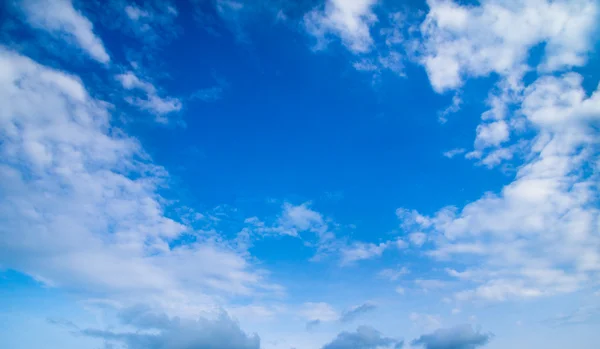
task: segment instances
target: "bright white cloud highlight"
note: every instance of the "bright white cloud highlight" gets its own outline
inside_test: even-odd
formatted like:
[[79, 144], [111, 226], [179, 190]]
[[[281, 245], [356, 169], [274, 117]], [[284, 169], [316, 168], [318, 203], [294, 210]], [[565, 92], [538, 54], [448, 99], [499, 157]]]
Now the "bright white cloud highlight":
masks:
[[107, 63], [111, 60], [100, 38], [94, 33], [92, 23], [79, 11], [74, 8], [72, 2], [68, 0], [38, 1], [34, 0], [25, 0], [21, 2], [22, 9], [25, 15], [27, 22], [33, 27], [47, 31], [52, 34], [67, 39], [84, 51], [92, 58], [101, 63]]
[[451, 0], [429, 0], [430, 10], [420, 28], [423, 36], [421, 63], [425, 66], [433, 88], [439, 92], [460, 87], [467, 77], [485, 76], [491, 73], [496, 73], [502, 76], [509, 75], [526, 64], [529, 49], [538, 44], [545, 42], [544, 57], [538, 68], [544, 71], [552, 71], [585, 64], [590, 49], [591, 39], [597, 13], [597, 2], [589, 0], [559, 1], [533, 0], [508, 2], [493, 0], [482, 1], [480, 6], [462, 6]]
[[151, 163], [137, 141], [111, 126], [107, 103], [91, 98], [79, 78], [41, 65], [16, 53], [0, 47], [0, 133], [1, 137], [0, 192], [3, 199], [0, 204], [0, 262], [3, 266], [26, 273], [47, 285], [89, 291], [121, 304], [142, 302], [162, 308], [171, 313], [196, 315], [199, 310], [210, 308], [215, 304], [215, 298], [279, 291], [277, 286], [266, 283], [262, 273], [254, 270], [247, 260], [230, 249], [227, 244], [199, 235], [194, 243], [170, 246], [170, 242], [184, 234], [193, 233], [190, 228], [166, 216], [161, 198], [156, 192], [167, 175], [164, 169]]
[[332, 34], [341, 38], [343, 44], [351, 51], [355, 53], [364, 53], [370, 51], [373, 45], [373, 40], [370, 33], [370, 27], [377, 19], [371, 8], [376, 4], [376, 0], [358, 0], [354, 1], [334, 0], [327, 0], [323, 9], [316, 9], [306, 14], [304, 18], [304, 24], [307, 31], [317, 39], [316, 49], [322, 49], [327, 44], [328, 36]]

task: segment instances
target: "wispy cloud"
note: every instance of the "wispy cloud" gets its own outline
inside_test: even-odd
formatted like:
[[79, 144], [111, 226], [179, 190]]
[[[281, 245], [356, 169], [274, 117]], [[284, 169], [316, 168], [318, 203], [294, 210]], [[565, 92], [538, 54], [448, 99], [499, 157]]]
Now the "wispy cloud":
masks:
[[79, 11], [73, 7], [73, 3], [69, 0], [57, 0], [44, 2], [43, 5], [39, 2], [34, 0], [22, 0], [20, 4], [25, 15], [27, 22], [33, 27], [44, 30], [54, 35], [64, 37], [70, 42], [78, 47], [95, 60], [102, 63], [110, 63], [110, 58], [104, 46], [102, 41], [94, 32], [92, 23]]
[[181, 110], [182, 104], [179, 99], [170, 97], [160, 97], [156, 88], [152, 83], [142, 80], [129, 70], [128, 72], [116, 75], [115, 77], [126, 90], [142, 90], [146, 95], [142, 97], [134, 96], [127, 96], [125, 99], [127, 102], [140, 108], [148, 111], [156, 115], [156, 120], [161, 123], [168, 123], [168, 119], [164, 116], [170, 113], [176, 112]]

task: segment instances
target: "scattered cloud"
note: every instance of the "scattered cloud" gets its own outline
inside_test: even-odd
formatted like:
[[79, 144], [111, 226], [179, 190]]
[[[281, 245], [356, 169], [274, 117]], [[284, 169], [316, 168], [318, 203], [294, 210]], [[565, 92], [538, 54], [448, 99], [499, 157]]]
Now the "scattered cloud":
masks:
[[448, 283], [444, 281], [433, 279], [415, 279], [414, 281], [415, 285], [419, 287], [424, 291], [428, 291], [446, 288], [448, 285]]
[[593, 1], [582, 0], [574, 1], [516, 1], [501, 3], [492, 0], [482, 1], [480, 6], [463, 5], [447, 0], [428, 1], [430, 9], [421, 27], [423, 41], [420, 61], [425, 66], [433, 88], [439, 92], [460, 87], [466, 77], [486, 76], [491, 73], [509, 75], [527, 63], [529, 49], [538, 44], [545, 43], [544, 56], [539, 68], [546, 71], [552, 71], [583, 64], [591, 47], [590, 43], [595, 21], [597, 6]]
[[427, 236], [425, 233], [421, 232], [416, 232], [409, 234], [409, 239], [412, 244], [418, 247], [421, 247], [427, 240]]
[[459, 111], [462, 103], [463, 102], [461, 97], [459, 93], [455, 93], [452, 99], [452, 103], [446, 108], [439, 113], [438, 119], [442, 124], [447, 122], [447, 119], [449, 115], [455, 113]]
[[97, 61], [104, 64], [109, 63], [110, 58], [101, 40], [94, 32], [92, 23], [78, 10], [74, 8], [72, 1], [68, 0], [58, 0], [45, 2], [43, 6], [37, 1], [33, 0], [22, 0], [20, 4], [26, 20], [32, 27], [44, 30], [54, 35], [65, 39], [78, 47], [92, 58]]
[[474, 349], [486, 345], [491, 340], [492, 335], [488, 333], [482, 333], [478, 331], [474, 331], [470, 325], [463, 325], [447, 329], [440, 329], [430, 334], [423, 335], [411, 342], [411, 346], [419, 346], [425, 349]]
[[341, 313], [340, 320], [342, 322], [349, 322], [353, 321], [358, 317], [364, 314], [365, 313], [370, 312], [376, 309], [377, 307], [375, 304], [371, 303], [365, 303], [351, 308]]
[[[498, 193], [489, 193], [462, 208], [450, 207], [443, 208], [430, 218], [411, 211], [401, 210], [399, 217], [433, 237], [436, 247], [427, 254], [442, 261], [451, 257], [456, 261], [467, 257], [483, 266], [487, 272], [481, 274], [480, 284], [473, 289], [459, 292], [456, 296], [461, 300], [482, 299], [490, 301], [537, 297], [572, 292], [588, 285], [591, 275], [600, 269], [600, 240], [594, 233], [600, 213], [593, 203], [598, 193], [597, 170], [584, 170], [588, 165], [598, 163], [594, 150], [597, 131], [591, 126], [600, 115], [600, 90], [588, 96], [581, 86], [583, 78], [574, 72], [557, 76], [542, 76], [524, 89], [522, 102], [516, 114], [521, 115], [539, 132], [525, 149], [525, 163], [518, 168], [514, 180]], [[502, 137], [491, 137], [496, 140], [505, 138], [502, 131]]]
[[387, 279], [391, 281], [395, 281], [401, 277], [402, 276], [410, 273], [410, 271], [407, 267], [403, 267], [399, 269], [391, 269], [389, 268], [381, 270], [378, 274], [379, 277]]
[[414, 325], [421, 330], [429, 331], [437, 329], [441, 326], [442, 320], [439, 315], [435, 315], [422, 313], [412, 312], [409, 316], [409, 318]]
[[600, 321], [600, 306], [591, 306], [583, 306], [578, 308], [572, 312], [567, 314], [560, 314], [551, 318], [545, 320], [544, 323], [551, 326], [560, 326], [573, 325], [587, 323], [596, 322]]
[[377, 16], [372, 12], [372, 7], [376, 4], [376, 0], [360, 0], [354, 1], [332, 0], [327, 0], [323, 8], [317, 8], [308, 13], [304, 17], [304, 25], [307, 32], [316, 38], [317, 42], [315, 46], [317, 50], [324, 49], [328, 42], [331, 35], [337, 36], [341, 38], [342, 42], [351, 52], [358, 53], [364, 53], [370, 51], [373, 45], [373, 40], [370, 33], [370, 26], [377, 21]]
[[306, 323], [306, 327], [307, 331], [310, 331], [314, 329], [320, 325], [321, 324], [321, 320], [317, 319], [309, 321]]
[[[1, 214], [0, 252], [4, 267], [22, 271], [44, 284], [70, 290], [92, 291], [110, 298], [119, 304], [126, 304], [133, 301], [168, 307], [171, 312], [184, 315], [215, 305], [215, 295], [245, 295], [282, 291], [280, 287], [266, 282], [262, 273], [224, 242], [207, 237], [188, 244], [169, 245], [172, 241], [190, 232], [190, 228], [166, 215], [162, 197], [156, 191], [169, 176], [165, 170], [151, 162], [136, 139], [111, 126], [108, 105], [90, 96], [78, 77], [39, 64], [30, 59], [0, 47], [0, 66], [5, 68], [0, 75], [1, 133], [3, 141], [0, 147], [3, 159], [0, 169]], [[219, 260], [218, 265], [209, 261]]]
[[392, 338], [382, 336], [380, 332], [369, 326], [359, 326], [355, 332], [346, 332], [346, 331], [339, 333], [335, 339], [329, 343], [324, 345], [321, 349], [353, 349], [357, 348], [366, 349], [389, 348], [400, 349], [403, 345], [402, 341]]
[[445, 152], [442, 154], [447, 158], [452, 158], [458, 155], [462, 154], [466, 152], [466, 149], [462, 148], [456, 148]]
[[133, 73], [133, 72], [129, 71], [124, 73], [116, 75], [115, 77], [126, 90], [142, 90], [146, 95], [142, 97], [134, 96], [127, 96], [126, 101], [131, 104], [148, 111], [156, 115], [156, 121], [162, 123], [169, 123], [165, 115], [175, 112], [180, 111], [182, 107], [182, 103], [179, 99], [170, 97], [160, 97], [155, 86], [149, 82], [142, 80]]
[[323, 302], [318, 302], [316, 303], [311, 302], [304, 303], [298, 313], [305, 318], [310, 322], [314, 322], [316, 320], [320, 322], [334, 321], [340, 318], [338, 314], [332, 306], [327, 303]]
[[249, 335], [240, 329], [239, 324], [235, 322], [226, 314], [222, 314], [213, 319], [201, 318], [197, 320], [188, 320], [176, 318], [170, 318], [164, 314], [155, 314], [139, 309], [130, 309], [124, 323], [135, 327], [137, 331], [125, 332], [87, 328], [79, 332], [83, 335], [101, 339], [110, 344], [121, 344], [127, 349], [166, 348], [180, 349], [191, 348], [240, 349], [260, 349], [260, 339], [257, 334]]
[[142, 40], [147, 44], [162, 44], [177, 36], [180, 31], [179, 27], [174, 23], [179, 13], [175, 5], [167, 1], [159, 1], [153, 2], [149, 1], [139, 5], [131, 3], [123, 7], [123, 11], [127, 18], [126, 26], [137, 37]]

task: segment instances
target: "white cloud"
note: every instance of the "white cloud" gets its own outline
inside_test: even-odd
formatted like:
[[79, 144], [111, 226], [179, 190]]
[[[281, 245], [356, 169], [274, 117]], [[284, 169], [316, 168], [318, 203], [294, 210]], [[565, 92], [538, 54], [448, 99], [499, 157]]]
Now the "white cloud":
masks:
[[418, 247], [422, 246], [426, 241], [427, 240], [427, 236], [425, 233], [421, 232], [417, 232], [409, 234], [409, 239], [412, 244]]
[[143, 8], [133, 4], [129, 4], [124, 7], [123, 11], [127, 17], [127, 28], [133, 32], [137, 37], [147, 43], [158, 44], [166, 42], [171, 38], [177, 36], [179, 32], [179, 27], [175, 25], [174, 21], [179, 14], [175, 6], [168, 2], [162, 1], [160, 2], [145, 2]]
[[447, 158], [452, 158], [458, 155], [465, 153], [466, 150], [463, 148], [454, 148], [443, 153], [443, 156]]
[[462, 103], [463, 103], [462, 99], [459, 93], [455, 93], [453, 97], [452, 96], [452, 101], [450, 105], [440, 112], [438, 119], [442, 124], [446, 123], [448, 115], [455, 113], [459, 111]]
[[409, 318], [415, 327], [422, 331], [431, 331], [439, 328], [442, 324], [442, 320], [439, 315], [422, 313], [412, 312], [409, 316]]
[[254, 269], [248, 261], [228, 247], [227, 243], [199, 237], [195, 243], [170, 246], [169, 242], [192, 230], [164, 214], [163, 200], [156, 192], [167, 176], [164, 169], [151, 163], [137, 141], [111, 126], [107, 104], [89, 96], [80, 80], [75, 76], [40, 65], [27, 58], [0, 47], [0, 134], [3, 140], [0, 149], [3, 160], [0, 166], [0, 192], [3, 199], [0, 204], [0, 264], [28, 274], [45, 284], [73, 290], [90, 291], [119, 303], [144, 302], [181, 315], [197, 314], [199, 310], [214, 306], [217, 297], [222, 300], [239, 295], [280, 292], [280, 287], [265, 282], [263, 272]]
[[597, 10], [597, 2], [589, 0], [563, 1], [513, 1], [509, 2], [493, 0], [482, 1], [480, 6], [460, 5], [450, 0], [429, 0], [430, 10], [420, 29], [423, 36], [421, 63], [425, 66], [433, 88], [439, 92], [460, 87], [466, 77], [486, 76], [491, 73], [509, 75], [527, 62], [527, 50], [540, 43], [546, 43], [543, 60], [539, 68], [546, 71], [553, 71], [584, 64], [589, 51]]
[[509, 129], [507, 123], [503, 120], [500, 120], [489, 123], [480, 124], [476, 130], [477, 133], [475, 141], [475, 149], [483, 149], [487, 147], [500, 145], [504, 141], [508, 140], [509, 136]]
[[316, 49], [322, 49], [327, 44], [328, 36], [332, 34], [340, 37], [344, 45], [351, 51], [355, 53], [364, 53], [370, 51], [373, 45], [373, 40], [370, 33], [370, 26], [377, 21], [376, 15], [373, 13], [372, 8], [376, 2], [375, 0], [358, 0], [354, 1], [334, 0], [327, 0], [323, 9], [315, 9], [304, 16], [304, 24], [307, 31], [317, 39]]
[[339, 319], [339, 315], [332, 306], [327, 303], [321, 302], [308, 302], [304, 303], [299, 311], [299, 314], [309, 321], [313, 321], [317, 320], [322, 321], [335, 321]]
[[385, 269], [381, 270], [378, 274], [379, 277], [387, 279], [391, 281], [395, 281], [401, 277], [402, 276], [410, 273], [409, 269], [407, 267], [403, 267], [399, 269]]
[[75, 44], [95, 60], [102, 63], [108, 63], [110, 58], [104, 47], [101, 39], [97, 37], [93, 30], [93, 25], [82, 13], [74, 8], [71, 0], [58, 0], [41, 2], [33, 0], [23, 0], [21, 3], [22, 9], [26, 17], [27, 22], [33, 27], [45, 30], [54, 35], [64, 37]]
[[383, 242], [378, 244], [369, 243], [355, 242], [350, 246], [346, 247], [341, 250], [341, 263], [344, 265], [352, 263], [361, 260], [371, 259], [372, 258], [381, 256], [383, 252], [388, 246], [388, 244]]
[[457, 298], [463, 300], [478, 298], [494, 301], [516, 298], [525, 298], [571, 292], [586, 287], [594, 274], [600, 270], [600, 238], [596, 233], [600, 225], [600, 212], [593, 203], [598, 194], [598, 175], [597, 132], [592, 125], [600, 119], [600, 89], [588, 97], [582, 87], [582, 76], [572, 73], [559, 76], [543, 76], [524, 89], [521, 106], [517, 113], [527, 119], [538, 133], [527, 148], [526, 161], [517, 171], [515, 179], [496, 194], [490, 193], [460, 209], [450, 207], [442, 209], [435, 216], [421, 218], [418, 213], [402, 210], [404, 216], [419, 218], [421, 227], [431, 234], [439, 234], [435, 239], [437, 247], [428, 253], [436, 258], [459, 261], [468, 256], [486, 269], [488, 275], [478, 280], [479, 286], [457, 294]]
[[122, 85], [126, 90], [140, 90], [144, 92], [146, 97], [142, 98], [135, 96], [128, 96], [125, 98], [127, 102], [140, 108], [151, 112], [156, 115], [158, 122], [165, 123], [169, 122], [164, 116], [167, 114], [181, 110], [182, 105], [179, 99], [170, 97], [160, 97], [155, 86], [149, 82], [141, 80], [133, 72], [129, 71], [128, 72], [116, 75], [115, 77]]
[[404, 295], [405, 291], [405, 289], [399, 286], [395, 288], [395, 292], [401, 295]]
[[309, 231], [320, 235], [327, 233], [328, 227], [323, 217], [320, 213], [309, 208], [309, 204], [305, 203], [300, 205], [293, 205], [286, 202], [283, 207], [283, 211], [278, 220], [278, 226], [277, 228], [281, 233], [296, 236], [301, 232]]
[[400, 239], [397, 239], [379, 243], [379, 244], [359, 242], [354, 242], [351, 244], [340, 249], [341, 259], [340, 263], [343, 265], [347, 265], [361, 260], [365, 260], [380, 257], [387, 248], [394, 247], [398, 249], [403, 249], [407, 247], [406, 242]]
[[447, 287], [448, 283], [444, 281], [433, 279], [417, 279], [415, 280], [414, 281], [415, 285], [419, 287], [424, 291], [428, 291], [442, 289]]

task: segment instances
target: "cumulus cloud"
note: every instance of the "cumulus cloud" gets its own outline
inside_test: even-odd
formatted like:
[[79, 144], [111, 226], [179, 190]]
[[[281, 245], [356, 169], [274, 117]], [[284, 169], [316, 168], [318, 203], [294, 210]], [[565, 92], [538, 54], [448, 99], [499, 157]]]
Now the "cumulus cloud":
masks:
[[600, 269], [600, 238], [596, 233], [600, 219], [600, 213], [593, 203], [598, 193], [597, 181], [598, 177], [598, 156], [594, 149], [597, 144], [597, 130], [591, 125], [600, 119], [600, 89], [588, 96], [581, 86], [583, 78], [574, 72], [559, 76], [543, 76], [525, 88], [522, 102], [517, 113], [523, 116], [539, 131], [528, 149], [527, 160], [518, 170], [513, 182], [507, 185], [497, 194], [490, 193], [460, 209], [453, 207], [444, 208], [432, 217], [421, 218], [417, 213], [412, 213], [413, 223], [438, 234], [437, 248], [429, 253], [436, 258], [453, 257], [456, 261], [467, 255], [475, 257], [488, 268], [488, 277], [478, 287], [457, 294], [457, 298], [464, 300], [476, 298], [499, 301], [512, 298], [535, 297], [575, 291], [586, 285], [592, 274]]
[[20, 3], [27, 22], [33, 27], [44, 30], [52, 34], [68, 40], [85, 52], [92, 58], [97, 61], [103, 63], [108, 63], [110, 58], [100, 38], [94, 33], [92, 24], [81, 12], [74, 8], [73, 3], [69, 0], [42, 1], [32, 0], [23, 0]]
[[164, 115], [181, 110], [182, 106], [180, 99], [169, 97], [160, 97], [156, 88], [152, 83], [142, 80], [132, 72], [129, 71], [124, 73], [116, 75], [115, 77], [126, 90], [138, 90], [144, 92], [145, 96], [141, 97], [135, 96], [127, 96], [126, 101], [131, 104], [148, 111], [156, 115], [156, 120], [161, 123], [167, 123], [168, 119]]
[[355, 53], [362, 53], [370, 51], [373, 45], [373, 40], [370, 33], [370, 26], [376, 22], [377, 18], [372, 9], [376, 2], [375, 0], [360, 0], [354, 1], [332, 0], [327, 0], [323, 8], [315, 9], [304, 16], [304, 24], [307, 32], [315, 37], [317, 41], [316, 49], [320, 49], [324, 48], [328, 41], [329, 36], [332, 34], [341, 38], [343, 44], [351, 51]]
[[409, 239], [412, 244], [418, 247], [422, 246], [426, 241], [427, 240], [427, 236], [425, 233], [421, 232], [415, 232], [410, 234], [409, 235]]
[[411, 346], [419, 346], [425, 349], [474, 349], [486, 345], [491, 340], [492, 335], [488, 333], [482, 333], [478, 331], [474, 331], [470, 325], [463, 325], [448, 329], [440, 329], [430, 334], [423, 335], [411, 342]]
[[340, 320], [342, 322], [349, 322], [353, 321], [358, 317], [368, 312], [370, 312], [376, 309], [377, 307], [375, 304], [371, 303], [366, 303], [359, 305], [351, 308], [341, 313]]
[[392, 338], [382, 336], [380, 332], [373, 328], [368, 326], [359, 326], [355, 332], [346, 332], [346, 331], [339, 333], [335, 339], [321, 348], [324, 349], [365, 349], [390, 348], [399, 349], [403, 347], [403, 341]]
[[201, 318], [195, 321], [176, 318], [170, 318], [164, 314], [154, 314], [143, 308], [133, 308], [128, 310], [123, 320], [124, 324], [133, 326], [138, 330], [129, 332], [118, 332], [110, 330], [92, 329], [85, 329], [79, 332], [86, 336], [103, 339], [108, 344], [121, 344], [127, 349], [168, 349], [208, 348], [223, 349], [260, 349], [260, 339], [257, 334], [249, 335], [240, 329], [239, 324], [235, 322], [226, 314], [222, 314], [214, 319]]
[[494, 0], [482, 1], [480, 6], [460, 5], [452, 0], [432, 0], [428, 2], [430, 9], [425, 20], [420, 27], [423, 38], [421, 63], [425, 66], [433, 88], [439, 92], [460, 87], [467, 77], [485, 76], [493, 72], [502, 75], [509, 75], [527, 63], [529, 49], [538, 44], [546, 43], [544, 57], [539, 67], [543, 70], [551, 71], [584, 64], [588, 54], [597, 11], [597, 3], [588, 0], [568, 1], [547, 1], [543, 0], [506, 2]]
[[164, 169], [152, 163], [137, 141], [111, 125], [109, 106], [104, 102], [91, 97], [78, 77], [46, 67], [4, 48], [0, 48], [0, 105], [0, 126], [2, 162], [0, 166], [0, 218], [3, 223], [0, 229], [0, 261], [3, 266], [25, 273], [45, 284], [73, 290], [90, 290], [123, 304], [134, 301], [167, 306], [174, 312], [185, 314], [214, 304], [214, 295], [248, 295], [257, 292], [280, 292], [277, 286], [266, 283], [261, 273], [255, 270], [248, 261], [222, 242], [209, 238], [202, 238], [193, 243], [171, 246], [170, 242], [189, 232], [190, 228], [165, 215], [164, 200], [156, 193], [168, 175]]

